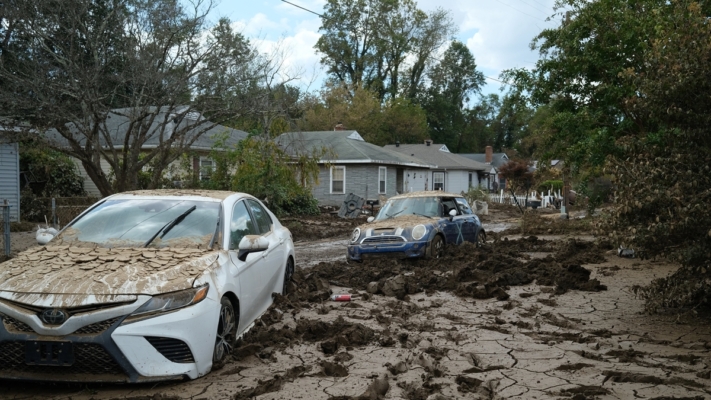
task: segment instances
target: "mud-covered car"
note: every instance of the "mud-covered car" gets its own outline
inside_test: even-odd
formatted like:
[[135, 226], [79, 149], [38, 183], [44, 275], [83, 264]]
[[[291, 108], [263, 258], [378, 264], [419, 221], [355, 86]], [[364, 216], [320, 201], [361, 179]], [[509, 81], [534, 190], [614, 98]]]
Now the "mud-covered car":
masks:
[[460, 244], [466, 241], [479, 244], [486, 240], [485, 232], [479, 219], [474, 213], [463, 196], [439, 191], [424, 191], [395, 196], [389, 199], [380, 210], [376, 217], [369, 217], [368, 223], [355, 228], [351, 236], [347, 255], [349, 260], [360, 261], [364, 258], [375, 256], [386, 256], [398, 258], [411, 258], [424, 257], [439, 258], [447, 245]]
[[65, 381], [136, 382], [199, 377], [225, 362], [236, 340], [272, 303], [272, 293], [285, 291], [294, 270], [294, 252], [291, 234], [259, 200], [247, 194], [229, 192], [160, 190], [122, 193], [102, 200], [80, 215], [47, 244], [26, 251], [0, 265], [0, 379]]

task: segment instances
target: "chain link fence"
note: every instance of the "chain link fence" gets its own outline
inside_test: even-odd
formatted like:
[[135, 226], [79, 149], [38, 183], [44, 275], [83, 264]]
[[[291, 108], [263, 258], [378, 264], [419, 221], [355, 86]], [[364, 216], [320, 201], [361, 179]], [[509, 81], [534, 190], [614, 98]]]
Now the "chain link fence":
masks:
[[65, 197], [51, 198], [35, 197], [26, 199], [21, 206], [22, 218], [25, 221], [41, 223], [47, 223], [55, 228], [59, 229], [67, 224], [98, 200], [93, 197]]

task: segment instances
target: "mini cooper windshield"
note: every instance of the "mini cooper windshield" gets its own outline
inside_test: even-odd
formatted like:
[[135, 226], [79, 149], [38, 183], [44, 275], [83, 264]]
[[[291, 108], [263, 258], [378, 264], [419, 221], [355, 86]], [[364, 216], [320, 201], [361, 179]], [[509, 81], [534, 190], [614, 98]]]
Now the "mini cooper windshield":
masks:
[[387, 203], [383, 206], [375, 220], [384, 220], [398, 216], [407, 215], [415, 215], [429, 217], [439, 217], [440, 215], [439, 202], [437, 197], [407, 197], [409, 198], [392, 199], [386, 202]]
[[57, 238], [56, 242], [76, 245], [80, 242], [96, 244], [106, 247], [142, 247], [146, 245], [153, 247], [206, 247], [215, 232], [219, 216], [220, 203], [205, 201], [136, 199], [122, 200], [107, 200], [91, 210], [64, 230]]

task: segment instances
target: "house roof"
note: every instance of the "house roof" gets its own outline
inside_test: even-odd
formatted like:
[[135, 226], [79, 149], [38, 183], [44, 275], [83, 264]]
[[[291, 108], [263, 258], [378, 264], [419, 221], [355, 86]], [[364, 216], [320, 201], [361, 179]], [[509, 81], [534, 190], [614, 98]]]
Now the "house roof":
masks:
[[[498, 169], [501, 166], [507, 163], [509, 160], [508, 156], [504, 153], [492, 153], [492, 160], [490, 165]], [[464, 153], [459, 155], [478, 162], [486, 164], [486, 153]]]
[[490, 169], [486, 164], [449, 152], [448, 148], [443, 144], [402, 144], [398, 145], [387, 145], [383, 148], [418, 158], [428, 163], [437, 165], [438, 168], [445, 169], [465, 170], [472, 171], [472, 170], [481, 171]]
[[[145, 149], [156, 148], [161, 142], [161, 135], [165, 141], [174, 130], [185, 130], [186, 141], [200, 134], [189, 148], [196, 150], [211, 150], [219, 137], [225, 135], [224, 145], [230, 148], [248, 136], [246, 132], [220, 125], [215, 125], [197, 113], [188, 111], [187, 107], [178, 107], [174, 108], [162, 107], [158, 110], [155, 106], [141, 109], [135, 108], [124, 108], [111, 110], [106, 120], [105, 128], [114, 147], [118, 149], [122, 148], [126, 133], [132, 121], [138, 118], [131, 118], [132, 113], [144, 111], [150, 113], [155, 113], [155, 117], [152, 121], [145, 141], [141, 147]], [[46, 131], [46, 138], [59, 146], [68, 146], [68, 141], [54, 128]], [[77, 122], [66, 124], [70, 129], [78, 133]], [[100, 134], [100, 142], [102, 146], [107, 147], [107, 139]], [[83, 145], [86, 139], [79, 133], [79, 142]]]
[[280, 135], [275, 141], [288, 153], [294, 155], [320, 148], [330, 148], [336, 153], [336, 159], [324, 159], [319, 162], [344, 163], [366, 163], [399, 165], [426, 168], [436, 168], [436, 165], [369, 143], [365, 142], [358, 132], [351, 130], [342, 131], [323, 131], [289, 132]]

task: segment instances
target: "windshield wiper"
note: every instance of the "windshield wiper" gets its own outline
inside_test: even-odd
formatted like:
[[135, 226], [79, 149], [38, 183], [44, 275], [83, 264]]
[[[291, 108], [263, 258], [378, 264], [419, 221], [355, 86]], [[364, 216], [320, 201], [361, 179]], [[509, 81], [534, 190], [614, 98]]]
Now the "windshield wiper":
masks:
[[386, 213], [386, 215], [388, 218], [392, 218], [403, 212], [405, 210], [401, 210], [391, 215]]
[[196, 209], [196, 206], [194, 205], [183, 213], [165, 225], [159, 230], [145, 243], [143, 247], [148, 247], [153, 240], [162, 232], [161, 239], [175, 226], [181, 222], [192, 212]]
[[433, 218], [433, 217], [428, 215], [417, 213], [413, 213], [413, 215], [425, 217], [429, 218]]

